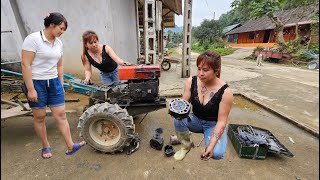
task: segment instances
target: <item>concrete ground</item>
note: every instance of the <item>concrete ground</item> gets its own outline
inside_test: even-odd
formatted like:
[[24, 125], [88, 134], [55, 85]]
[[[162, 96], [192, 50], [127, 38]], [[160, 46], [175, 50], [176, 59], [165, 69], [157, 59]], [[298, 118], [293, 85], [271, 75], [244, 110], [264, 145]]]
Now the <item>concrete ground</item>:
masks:
[[[171, 158], [165, 157], [163, 151], [158, 151], [150, 148], [149, 141], [152, 137], [156, 128], [161, 127], [165, 130], [162, 136], [168, 145], [170, 135], [174, 134], [174, 130], [171, 117], [167, 114], [167, 109], [162, 109], [151, 113], [141, 122], [142, 116], [135, 119], [136, 129], [141, 139], [141, 145], [138, 151], [129, 156], [125, 154], [103, 154], [96, 152], [88, 145], [71, 157], [65, 157], [65, 145], [52, 117], [47, 117], [47, 128], [49, 140], [53, 149], [53, 157], [49, 160], [43, 160], [40, 156], [41, 144], [33, 129], [33, 117], [24, 117], [9, 119], [1, 123], [1, 176], [5, 179], [148, 179], [319, 179], [319, 139], [304, 130], [258, 106], [236, 95], [230, 118], [229, 123], [242, 124], [248, 124], [266, 129], [272, 132], [282, 144], [286, 146], [294, 155], [292, 158], [275, 154], [268, 154], [265, 160], [240, 159], [230, 141], [224, 160], [200, 161], [200, 155], [204, 149], [203, 143], [198, 147], [191, 150], [183, 161], [178, 162]], [[226, 81], [236, 93], [242, 93], [251, 98], [260, 101], [269, 106], [315, 129], [319, 128], [319, 91], [319, 72], [265, 63], [260, 68], [256, 67], [254, 62], [240, 60], [250, 54], [251, 49], [239, 49], [235, 54], [223, 57], [222, 66], [222, 79]], [[171, 70], [161, 73], [160, 86], [160, 94], [170, 97], [177, 96], [181, 94], [185, 79], [180, 78], [181, 70], [180, 64], [173, 64]], [[68, 119], [71, 129], [73, 140], [80, 141], [79, 132], [76, 128], [82, 108], [87, 102], [87, 97], [77, 94], [67, 93], [65, 98], [80, 98], [80, 103], [66, 103], [68, 110], [75, 110], [79, 113], [68, 114]], [[192, 139], [197, 145], [202, 138], [202, 134], [192, 134]], [[191, 74], [196, 75], [196, 69], [193, 60]], [[12, 95], [2, 95], [9, 99]], [[179, 150], [179, 145], [176, 145], [175, 150]], [[167, 103], [172, 99], [168, 98]]]
[[[251, 54], [253, 49], [246, 48], [237, 50], [236, 52], [230, 55], [222, 57], [222, 68], [221, 79], [228, 83], [235, 93], [241, 93], [251, 98], [262, 102], [269, 107], [280, 112], [289, 118], [294, 120], [309, 129], [319, 134], [319, 71], [293, 67], [282, 65], [263, 62], [263, 66], [257, 67], [255, 61], [242, 60]], [[166, 96], [177, 95], [181, 95], [185, 79], [181, 77], [181, 64], [173, 64], [171, 69], [162, 73], [162, 77], [160, 79], [160, 92]], [[196, 75], [197, 69], [195, 60], [198, 54], [194, 53], [192, 54], [193, 60], [191, 63], [191, 76]]]

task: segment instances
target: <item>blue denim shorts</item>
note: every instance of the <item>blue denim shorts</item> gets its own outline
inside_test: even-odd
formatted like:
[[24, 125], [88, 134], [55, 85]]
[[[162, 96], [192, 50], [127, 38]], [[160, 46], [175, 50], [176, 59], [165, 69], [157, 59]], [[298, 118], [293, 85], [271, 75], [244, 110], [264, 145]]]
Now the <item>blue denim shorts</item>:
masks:
[[119, 76], [118, 73], [118, 66], [114, 71], [107, 73], [102, 71], [100, 72], [102, 83], [108, 85], [108, 86], [115, 85], [119, 84], [120, 82]]
[[[37, 109], [42, 109], [47, 107], [55, 107], [65, 105], [64, 90], [59, 78], [57, 76], [57, 78], [46, 80], [33, 80], [34, 87], [37, 93], [38, 97], [38, 102], [32, 102], [28, 100], [28, 105], [29, 103], [30, 108]], [[28, 96], [28, 92], [25, 84], [23, 84], [23, 89], [26, 96], [27, 98]]]

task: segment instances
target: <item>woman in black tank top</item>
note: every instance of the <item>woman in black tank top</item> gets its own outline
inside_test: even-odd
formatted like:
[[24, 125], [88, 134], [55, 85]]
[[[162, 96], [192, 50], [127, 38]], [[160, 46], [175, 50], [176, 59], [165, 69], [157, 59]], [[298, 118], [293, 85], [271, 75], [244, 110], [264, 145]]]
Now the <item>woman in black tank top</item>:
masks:
[[189, 135], [189, 131], [197, 133], [203, 133], [206, 147], [204, 152], [201, 156], [201, 160], [209, 160], [210, 158], [219, 159], [223, 158], [227, 147], [227, 141], [226, 127], [228, 118], [233, 102], [233, 93], [226, 83], [220, 79], [221, 67], [221, 56], [215, 52], [205, 52], [197, 58], [198, 75], [187, 79], [185, 85], [184, 93], [182, 98], [188, 101], [192, 104], [192, 113], [189, 114], [188, 118], [182, 119], [174, 119], [174, 124], [177, 136], [182, 145], [181, 150], [177, 152], [174, 156], [176, 160], [182, 160], [191, 148], [191, 143]]
[[118, 64], [124, 66], [130, 64], [118, 57], [111, 47], [99, 43], [97, 34], [93, 31], [87, 31], [82, 34], [83, 45], [83, 49], [81, 58], [85, 69], [85, 77], [84, 84], [89, 84], [92, 74], [91, 65], [100, 70], [101, 75], [101, 79], [103, 83], [109, 85], [115, 85], [121, 82], [120, 81], [118, 75]]

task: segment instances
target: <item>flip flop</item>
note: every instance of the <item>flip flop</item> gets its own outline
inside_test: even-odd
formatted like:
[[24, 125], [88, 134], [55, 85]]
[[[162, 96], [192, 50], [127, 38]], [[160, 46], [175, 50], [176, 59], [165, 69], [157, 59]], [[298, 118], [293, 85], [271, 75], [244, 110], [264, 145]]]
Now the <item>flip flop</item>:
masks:
[[51, 147], [46, 147], [42, 149], [41, 156], [43, 159], [48, 159], [52, 157], [45, 157], [44, 154], [52, 153], [52, 151]]
[[80, 151], [80, 148], [86, 144], [85, 142], [82, 146], [80, 143], [77, 143], [73, 145], [73, 148], [71, 152], [68, 152], [68, 150], [66, 151], [66, 155], [70, 156], [71, 155], [78, 151], [79, 149]]

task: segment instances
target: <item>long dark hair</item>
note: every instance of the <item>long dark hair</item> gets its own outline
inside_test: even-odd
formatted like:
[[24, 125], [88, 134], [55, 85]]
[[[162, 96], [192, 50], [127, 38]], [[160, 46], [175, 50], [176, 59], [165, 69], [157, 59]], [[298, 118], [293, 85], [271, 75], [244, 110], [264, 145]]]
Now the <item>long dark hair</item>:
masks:
[[214, 51], [207, 51], [198, 56], [196, 64], [198, 68], [200, 65], [204, 65], [204, 64], [209, 66], [209, 67], [213, 69], [217, 77], [220, 78], [221, 70], [221, 58], [220, 54]]
[[59, 25], [62, 23], [66, 24], [65, 25], [65, 30], [67, 30], [68, 24], [66, 19], [62, 14], [57, 12], [52, 12], [54, 13], [49, 13], [49, 15], [44, 18], [44, 25], [46, 28], [50, 26], [50, 24]]
[[82, 36], [83, 47], [82, 52], [82, 62], [84, 65], [85, 59], [85, 55], [86, 49], [85, 44], [88, 42], [92, 41], [93, 39], [97, 39], [95, 40], [99, 41], [98, 36], [95, 32], [91, 30], [88, 30], [84, 32]]

